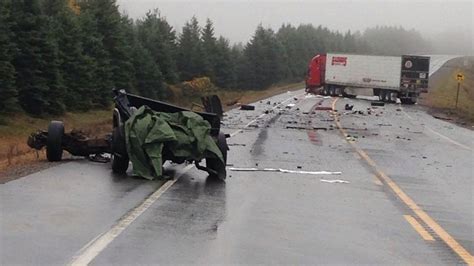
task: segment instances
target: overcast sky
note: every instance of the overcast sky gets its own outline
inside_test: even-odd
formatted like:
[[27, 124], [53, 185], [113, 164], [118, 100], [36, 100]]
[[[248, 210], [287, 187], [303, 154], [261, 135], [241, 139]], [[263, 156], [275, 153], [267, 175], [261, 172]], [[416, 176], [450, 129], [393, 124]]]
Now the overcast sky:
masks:
[[158, 8], [167, 21], [180, 32], [181, 28], [194, 14], [203, 25], [207, 17], [214, 21], [216, 33], [225, 36], [233, 42], [246, 42], [252, 35], [257, 25], [261, 23], [276, 30], [282, 23], [290, 23], [296, 25], [303, 23], [311, 23], [315, 25], [324, 25], [331, 29], [342, 31], [353, 30], [360, 30], [377, 25], [400, 25], [408, 29], [415, 28], [427, 37], [450, 31], [467, 35], [473, 38], [474, 18], [474, 6], [473, 1], [370, 1], [323, 1], [319, 0], [305, 1], [288, 0], [284, 1], [242, 0], [221, 0], [209, 1], [197, 0], [193, 1], [135, 0], [117, 0], [122, 11], [134, 18], [142, 17], [149, 9]]

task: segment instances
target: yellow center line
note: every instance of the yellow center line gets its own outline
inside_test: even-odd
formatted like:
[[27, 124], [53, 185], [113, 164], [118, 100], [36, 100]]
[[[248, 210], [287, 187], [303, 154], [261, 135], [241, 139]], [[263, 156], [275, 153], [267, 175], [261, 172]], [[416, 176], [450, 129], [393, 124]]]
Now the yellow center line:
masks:
[[404, 217], [407, 221], [414, 229], [414, 230], [418, 232], [423, 239], [427, 241], [435, 241], [435, 240], [423, 227], [415, 218], [410, 215], [404, 215]]
[[[382, 171], [380, 169], [376, 163], [368, 156], [368, 154], [358, 147], [355, 143], [348, 141], [348, 142], [361, 157], [372, 167], [375, 172], [377, 177], [383, 182], [385, 182], [401, 201], [415, 213], [417, 217], [433, 230], [440, 239], [441, 239], [457, 254], [469, 265], [474, 265], [474, 257], [442, 227], [413, 201], [391, 178]], [[336, 126], [346, 139], [347, 135], [335, 113], [335, 106], [339, 98], [336, 98], [331, 105], [334, 113]]]
[[383, 186], [383, 184], [377, 176], [378, 175], [374, 175], [374, 177], [373, 175], [374, 183], [380, 186]]

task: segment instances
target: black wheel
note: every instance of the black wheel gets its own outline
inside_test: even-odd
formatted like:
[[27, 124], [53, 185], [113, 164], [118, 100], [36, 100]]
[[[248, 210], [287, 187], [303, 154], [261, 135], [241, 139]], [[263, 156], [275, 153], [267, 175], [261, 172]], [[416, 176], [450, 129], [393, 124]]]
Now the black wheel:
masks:
[[386, 94], [387, 94], [385, 90], [381, 90], [379, 96], [380, 101], [385, 102], [386, 102], [386, 98], [387, 98]]
[[128, 154], [126, 149], [125, 134], [123, 125], [113, 129], [112, 136], [112, 169], [114, 173], [123, 174], [127, 171], [129, 164], [129, 159]]
[[209, 110], [206, 110], [206, 112], [217, 114], [220, 118], [221, 117], [223, 116], [223, 112], [222, 105], [220, 99], [217, 95], [213, 95], [209, 97]]
[[320, 94], [324, 96], [328, 95], [327, 94], [327, 86], [323, 86], [323, 87]]
[[416, 100], [412, 100], [411, 98], [401, 98], [400, 100], [402, 104], [412, 105], [416, 103]]
[[220, 159], [216, 158], [206, 158], [206, 167], [213, 170], [217, 172], [217, 176], [216, 174], [210, 174], [208, 175], [212, 178], [216, 178], [221, 180], [225, 180], [226, 178], [226, 170], [227, 156], [227, 152], [229, 149], [227, 144], [225, 135], [221, 132], [220, 132], [217, 140], [217, 144], [222, 153], [224, 161], [224, 164]]
[[388, 91], [387, 96], [387, 101], [390, 103], [396, 103], [397, 93], [396, 91]]
[[391, 92], [392, 91], [387, 91], [386, 95], [386, 99], [387, 103], [392, 103]]
[[347, 94], [346, 89], [347, 88], [342, 88], [342, 96], [348, 98], [352, 99], [357, 97], [356, 96], [356, 95]]
[[49, 162], [61, 161], [63, 152], [62, 145], [62, 139], [64, 135], [64, 126], [63, 122], [59, 121], [51, 121], [48, 127], [47, 144], [46, 148], [47, 158]]

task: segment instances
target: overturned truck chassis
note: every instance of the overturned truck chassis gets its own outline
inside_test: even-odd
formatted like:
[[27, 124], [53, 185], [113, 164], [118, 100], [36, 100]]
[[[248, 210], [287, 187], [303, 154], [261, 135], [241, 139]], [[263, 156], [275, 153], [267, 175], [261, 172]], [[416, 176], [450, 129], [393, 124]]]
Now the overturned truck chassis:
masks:
[[[156, 112], [167, 112], [171, 113], [189, 110], [163, 102], [150, 99], [127, 93], [123, 90], [114, 90], [114, 99], [115, 107], [113, 113], [113, 132], [101, 138], [89, 138], [82, 132], [73, 130], [69, 133], [65, 133], [64, 128], [64, 124], [60, 121], [51, 121], [47, 131], [38, 131], [30, 135], [27, 142], [30, 147], [39, 150], [46, 146], [46, 153], [48, 161], [60, 161], [64, 150], [74, 156], [80, 156], [94, 158], [101, 161], [101, 155], [107, 153], [111, 153], [112, 167], [113, 171], [117, 173], [125, 173], [129, 165], [129, 160], [126, 148], [124, 125], [137, 109], [144, 105], [146, 105]], [[223, 112], [220, 100], [217, 96], [203, 97], [202, 101], [205, 112], [195, 112], [211, 124], [211, 130], [210, 134], [221, 151], [224, 158], [224, 164], [219, 160], [208, 158], [206, 160], [206, 166], [201, 166], [198, 161], [194, 161], [198, 169], [206, 171], [213, 177], [221, 179], [225, 179], [226, 175], [225, 164], [227, 157], [228, 146], [226, 140], [227, 135], [220, 132], [220, 126]], [[185, 161], [193, 162], [185, 158], [177, 158], [164, 153], [164, 160], [169, 160], [176, 163], [181, 163]]]

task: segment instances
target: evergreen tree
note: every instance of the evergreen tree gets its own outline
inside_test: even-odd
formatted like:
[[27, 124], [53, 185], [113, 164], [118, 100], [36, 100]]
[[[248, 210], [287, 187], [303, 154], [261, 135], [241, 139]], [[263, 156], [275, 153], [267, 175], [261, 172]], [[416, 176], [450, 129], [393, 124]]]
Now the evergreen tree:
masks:
[[284, 60], [286, 63], [287, 70], [286, 68], [287, 77], [286, 78], [290, 80], [296, 77], [301, 78], [301, 67], [300, 61], [301, 63], [300, 57], [301, 59], [300, 52], [303, 47], [300, 47], [300, 36], [298, 36], [296, 28], [288, 24], [286, 25], [282, 25], [278, 31], [276, 36], [279, 42], [284, 46], [285, 50], [285, 56]]
[[12, 64], [13, 56], [16, 51], [16, 47], [12, 42], [14, 38], [12, 30], [12, 19], [10, 15], [11, 5], [11, 0], [2, 0], [0, 3], [0, 113], [15, 111], [18, 106], [17, 98], [18, 92], [15, 86], [15, 70]]
[[126, 38], [127, 34], [126, 30], [129, 19], [121, 15], [115, 0], [84, 0], [80, 2], [81, 18], [86, 36], [84, 42], [86, 54], [95, 59], [96, 63], [96, 73], [95, 77], [96, 82], [95, 99], [96, 104], [103, 106], [108, 106], [111, 101], [111, 90], [115, 87], [121, 89], [131, 89], [133, 85], [133, 73], [132, 52], [131, 43]]
[[205, 69], [206, 69], [204, 60], [202, 44], [200, 36], [200, 28], [196, 17], [193, 17], [190, 21], [186, 22], [182, 30], [179, 40], [177, 59], [177, 64], [180, 74], [181, 80], [191, 80], [192, 78], [205, 75]]
[[206, 24], [202, 31], [202, 38], [201, 36], [202, 43], [203, 61], [202, 63], [204, 68], [203, 71], [205, 75], [211, 78], [214, 82], [217, 69], [216, 63], [217, 65], [217, 40], [214, 33], [214, 27], [212, 22], [210, 19], [206, 19]]
[[244, 51], [245, 63], [248, 67], [247, 74], [249, 74], [247, 87], [259, 89], [262, 89], [283, 80], [286, 76], [284, 63], [284, 48], [276, 38], [273, 30], [264, 28], [260, 25], [257, 29], [251, 41], [246, 46]]
[[136, 41], [134, 47], [133, 52], [134, 50], [133, 59], [134, 57], [135, 77], [136, 83], [135, 85], [137, 93], [145, 97], [156, 99], [163, 99], [166, 95], [163, 84], [163, 77], [161, 72], [153, 57], [150, 52], [141, 45], [140, 42]]
[[159, 67], [165, 79], [169, 83], [174, 83], [178, 81], [178, 73], [175, 59], [176, 53], [176, 35], [173, 29], [164, 18], [160, 17], [158, 10], [154, 10], [147, 13], [144, 19], [137, 21], [138, 37], [142, 46], [148, 50], [154, 59], [155, 62]]
[[384, 26], [378, 26], [366, 29], [362, 37], [364, 41], [370, 45], [371, 49], [375, 54], [388, 55], [398, 55], [414, 53], [422, 53], [425, 51], [430, 50], [428, 43], [424, 40], [419, 32], [412, 30], [406, 30], [402, 27]]
[[233, 55], [228, 40], [221, 36], [216, 42], [216, 45], [214, 55], [214, 81], [216, 85], [222, 88], [236, 88], [236, 64], [239, 58], [239, 55]]
[[55, 35], [55, 39], [59, 48], [60, 67], [64, 83], [65, 91], [64, 102], [68, 110], [87, 110], [92, 107], [91, 96], [94, 92], [93, 90], [94, 86], [93, 71], [94, 67], [92, 58], [85, 55], [82, 41], [84, 37], [84, 33], [80, 27], [79, 18], [74, 11], [64, 0], [45, 0], [45, 13], [50, 15], [50, 27], [54, 29]]
[[355, 52], [357, 51], [357, 47], [355, 37], [352, 35], [350, 30], [344, 34], [343, 41], [343, 48], [344, 52], [351, 52], [349, 53]]
[[12, 2], [12, 17], [15, 18], [15, 23], [12, 29], [15, 33], [14, 41], [17, 45], [18, 51], [13, 61], [17, 74], [16, 84], [19, 91], [19, 101], [22, 108], [29, 113], [36, 115], [41, 115], [45, 113], [59, 114], [65, 110], [61, 100], [64, 95], [59, 68], [58, 52], [51, 33], [48, 28], [47, 19], [41, 12], [39, 0], [16, 0]]
[[104, 37], [101, 31], [98, 18], [98, 7], [96, 2], [92, 0], [85, 0], [80, 2], [79, 1], [80, 13], [79, 20], [80, 26], [84, 33], [82, 36], [83, 53], [87, 58], [91, 58], [91, 69], [93, 74], [92, 78], [94, 82], [93, 88], [90, 88], [91, 92], [90, 98], [92, 106], [103, 107], [110, 105], [111, 91], [114, 87], [113, 76], [113, 69], [111, 65], [111, 57], [109, 52], [106, 48], [104, 41]]

